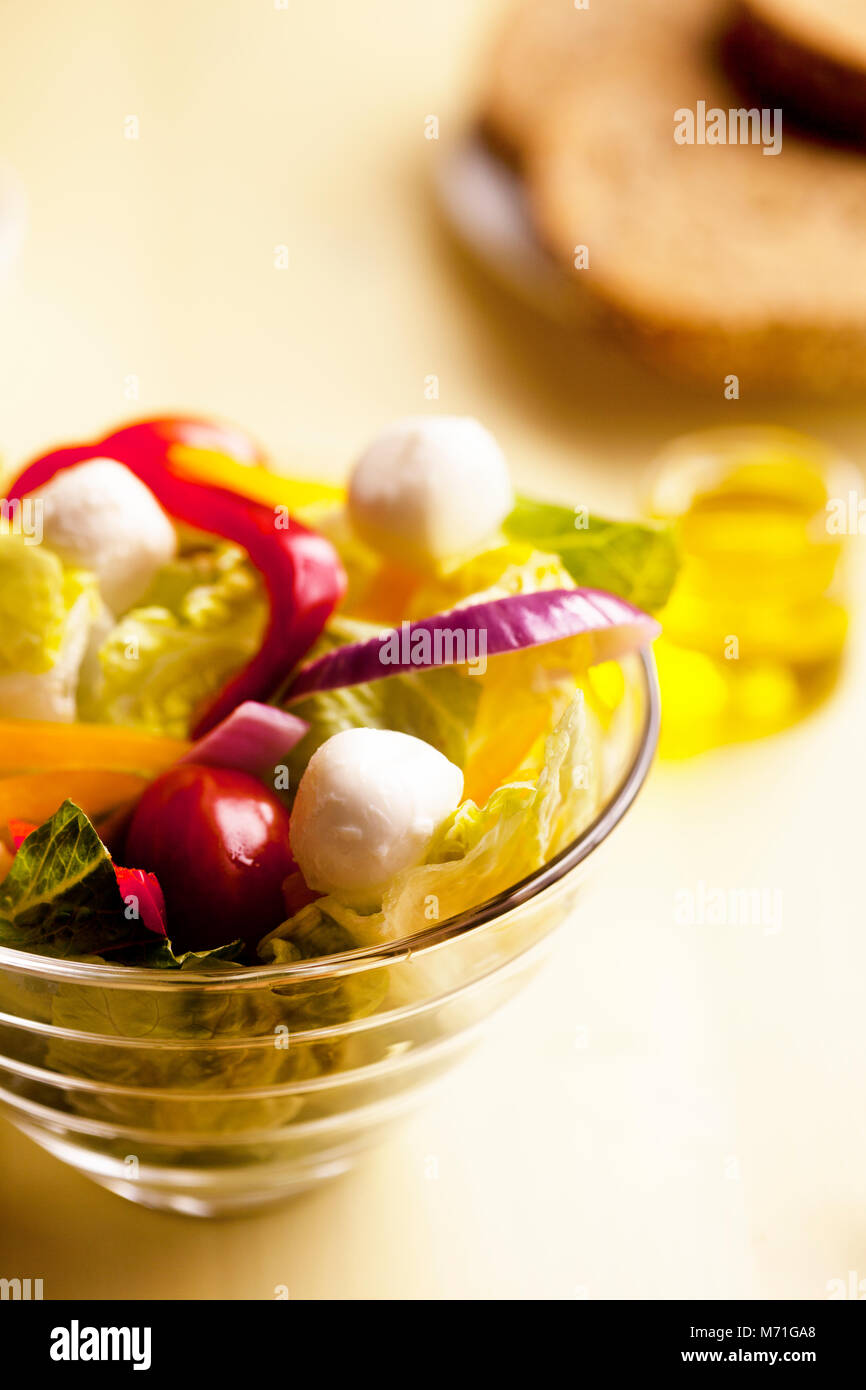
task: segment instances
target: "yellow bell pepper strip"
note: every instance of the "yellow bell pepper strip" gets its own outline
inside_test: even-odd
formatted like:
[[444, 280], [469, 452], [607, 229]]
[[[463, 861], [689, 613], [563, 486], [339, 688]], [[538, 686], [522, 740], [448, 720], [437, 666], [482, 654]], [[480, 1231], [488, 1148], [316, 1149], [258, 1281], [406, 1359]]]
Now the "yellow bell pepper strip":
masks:
[[69, 769], [138, 773], [151, 778], [169, 767], [189, 750], [190, 744], [185, 741], [107, 724], [63, 723], [18, 719], [0, 719], [0, 774], [47, 772], [59, 773]]
[[200, 738], [246, 699], [266, 700], [282, 683], [318, 637], [328, 617], [345, 592], [346, 577], [335, 549], [326, 539], [284, 514], [231, 490], [194, 480], [177, 470], [171, 451], [175, 445], [234, 450], [228, 456], [243, 465], [256, 460], [255, 446], [242, 435], [236, 444], [234, 432], [205, 421], [171, 419], [141, 422], [115, 432], [97, 443], [53, 451], [30, 464], [9, 490], [9, 501], [37, 491], [62, 469], [96, 456], [108, 456], [126, 465], [145, 483], [173, 519], [241, 545], [262, 576], [270, 603], [270, 616], [260, 649], [199, 716], [192, 735]]
[[137, 773], [102, 770], [71, 769], [67, 768], [0, 778], [0, 827], [17, 818], [40, 824], [50, 818], [65, 799], [71, 800], [83, 810], [90, 820], [96, 822], [129, 808], [140, 796], [151, 780]]
[[193, 417], [158, 417], [135, 422], [112, 433], [103, 443], [125, 449], [132, 443], [136, 448], [153, 444], [165, 451], [167, 467], [189, 481], [223, 488], [273, 508], [283, 506], [292, 511], [313, 504], [341, 502], [345, 496], [345, 488], [316, 480], [287, 478], [272, 470], [260, 445], [244, 431], [222, 422]]
[[292, 511], [318, 504], [341, 504], [345, 498], [345, 488], [316, 480], [284, 476], [267, 467], [241, 463], [215, 451], [176, 445], [169, 448], [169, 457], [172, 470], [191, 481], [198, 481], [225, 488], [272, 508], [285, 507]]

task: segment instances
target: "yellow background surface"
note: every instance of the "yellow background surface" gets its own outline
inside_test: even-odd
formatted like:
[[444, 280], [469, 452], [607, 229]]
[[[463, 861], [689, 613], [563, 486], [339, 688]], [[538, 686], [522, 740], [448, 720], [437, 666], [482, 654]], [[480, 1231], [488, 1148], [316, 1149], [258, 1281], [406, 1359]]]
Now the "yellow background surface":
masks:
[[[98, 1190], [4, 1125], [0, 1131], [0, 1276], [43, 1278], [47, 1298], [271, 1298], [281, 1284], [295, 1297], [826, 1297], [828, 1280], [866, 1277], [863, 977], [863, 666], [856, 633], [848, 676], [834, 701], [787, 736], [660, 768], [601, 863], [548, 968], [489, 1028], [482, 1044], [430, 1105], [344, 1179], [263, 1216], [211, 1224], [147, 1213]], [[588, 344], [579, 352], [473, 274], [439, 226], [429, 193], [433, 165], [467, 120], [498, 2], [355, 0], [181, 0], [5, 0], [0, 58], [0, 157], [15, 167], [29, 197], [29, 231], [14, 277], [0, 289], [0, 448], [10, 464], [59, 440], [88, 437], [126, 415], [176, 407], [232, 417], [260, 436], [281, 466], [341, 475], [360, 446], [391, 416], [425, 411], [424, 378], [440, 377], [440, 411], [477, 414], [506, 446], [518, 483], [569, 502], [622, 513], [637, 507], [647, 462], [666, 436], [699, 426], [764, 418], [821, 432], [863, 461], [862, 409], [759, 404], [671, 386]], [[783, 929], [675, 926], [675, 893], [703, 882], [710, 887], [782, 890]], [[424, 140], [425, 117], [440, 117], [440, 141]], [[123, 137], [127, 117], [138, 117], [139, 139]]]

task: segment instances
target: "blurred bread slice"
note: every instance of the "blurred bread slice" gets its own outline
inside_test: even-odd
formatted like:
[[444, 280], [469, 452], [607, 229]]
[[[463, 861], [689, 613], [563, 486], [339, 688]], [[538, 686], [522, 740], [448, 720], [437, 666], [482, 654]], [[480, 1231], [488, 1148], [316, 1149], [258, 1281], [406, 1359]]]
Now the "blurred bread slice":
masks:
[[731, 33], [729, 52], [733, 67], [764, 102], [784, 107], [788, 115], [827, 133], [866, 143], [866, 0], [740, 0], [739, 17]]
[[[798, 139], [785, 130], [782, 152], [768, 157], [759, 144], [677, 144], [673, 136], [678, 108], [741, 108], [742, 99], [722, 74], [710, 24], [705, 40], [696, 40], [689, 24], [668, 23], [637, 54], [631, 45], [609, 45], [567, 91], [561, 92], [538, 129], [526, 171], [536, 223], [543, 238], [578, 285], [591, 289], [626, 334], [658, 364], [719, 383], [729, 374], [740, 376], [743, 393], [752, 383], [823, 390], [866, 383], [866, 158]], [[589, 268], [574, 270], [575, 246], [588, 246]]]
[[491, 54], [482, 112], [483, 130], [495, 147], [520, 164], [534, 140], [536, 128], [544, 119], [556, 95], [579, 84], [583, 74], [615, 41], [621, 50], [626, 45], [639, 48], [672, 19], [681, 25], [690, 18], [696, 26], [704, 21], [708, 11], [717, 8], [717, 0], [589, 0], [589, 8], [577, 9], [574, 0], [512, 0]]

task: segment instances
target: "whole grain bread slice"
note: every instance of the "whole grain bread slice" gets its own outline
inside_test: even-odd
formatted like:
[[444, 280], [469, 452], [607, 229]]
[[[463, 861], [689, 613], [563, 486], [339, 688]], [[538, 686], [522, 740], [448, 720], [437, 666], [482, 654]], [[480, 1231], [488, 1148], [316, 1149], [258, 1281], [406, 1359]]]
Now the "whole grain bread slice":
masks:
[[[766, 155], [762, 144], [678, 144], [674, 138], [678, 110], [740, 110], [742, 98], [723, 73], [712, 22], [700, 40], [690, 24], [669, 23], [638, 54], [630, 44], [611, 43], [567, 90], [561, 90], [536, 131], [525, 169], [538, 229], [563, 266], [582, 287], [590, 288], [636, 345], [646, 348], [655, 362], [720, 383], [730, 374], [769, 386], [797, 384], [821, 390], [866, 383], [866, 157], [797, 138], [784, 129], [781, 153]], [[588, 265], [575, 270], [575, 247], [587, 246]]]
[[579, 84], [583, 73], [614, 44], [641, 47], [672, 19], [680, 26], [690, 22], [697, 28], [704, 23], [708, 12], [716, 8], [719, 0], [586, 0], [586, 7], [578, 7], [574, 0], [512, 0], [490, 53], [482, 105], [482, 128], [493, 146], [519, 165], [533, 144], [538, 124], [544, 121], [556, 95]]

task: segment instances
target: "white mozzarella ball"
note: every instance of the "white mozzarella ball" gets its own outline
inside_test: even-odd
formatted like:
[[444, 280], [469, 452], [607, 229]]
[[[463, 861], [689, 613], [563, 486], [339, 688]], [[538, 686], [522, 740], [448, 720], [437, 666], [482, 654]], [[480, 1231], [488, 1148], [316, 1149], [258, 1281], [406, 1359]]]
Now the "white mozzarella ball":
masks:
[[377, 903], [389, 881], [401, 870], [421, 863], [436, 831], [460, 803], [463, 787], [463, 772], [429, 744], [409, 735], [389, 730], [361, 728], [345, 730], [331, 737], [314, 753], [301, 779], [291, 816], [290, 835], [291, 850], [308, 886], [360, 906]]
[[175, 556], [177, 543], [174, 527], [148, 488], [125, 465], [108, 458], [95, 458], [63, 470], [31, 495], [43, 503], [43, 540], [65, 563], [90, 570], [96, 575], [102, 598], [113, 613], [120, 615], [136, 603], [145, 593], [159, 568]]
[[494, 437], [478, 421], [467, 417], [412, 417], [391, 424], [376, 437], [359, 459], [350, 478], [348, 501], [349, 516], [357, 533], [377, 550], [411, 566], [425, 567], [476, 548], [495, 533], [515, 503], [504, 456]]

